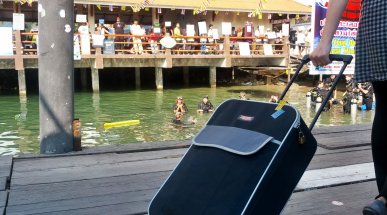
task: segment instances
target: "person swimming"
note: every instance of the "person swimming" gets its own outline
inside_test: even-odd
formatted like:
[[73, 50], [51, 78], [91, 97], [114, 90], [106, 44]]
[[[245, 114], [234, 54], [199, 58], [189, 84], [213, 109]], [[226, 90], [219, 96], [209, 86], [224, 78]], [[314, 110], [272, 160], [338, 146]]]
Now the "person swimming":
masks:
[[182, 114], [183, 115], [188, 112], [188, 108], [187, 108], [186, 104], [185, 104], [182, 96], [178, 96], [176, 102], [173, 106], [173, 109], [174, 113], [178, 113], [178, 112]]
[[188, 118], [187, 122], [184, 122], [183, 119], [183, 114], [181, 112], [177, 112], [176, 111], [175, 116], [172, 120], [172, 123], [176, 126], [188, 126], [193, 125], [197, 123], [197, 119], [196, 119], [191, 116]]
[[272, 95], [269, 101], [269, 102], [274, 103], [278, 103], [279, 101], [279, 100], [278, 96], [274, 95]]
[[239, 97], [241, 100], [248, 100], [248, 99], [245, 92], [243, 91], [241, 91]]
[[200, 113], [205, 113], [212, 112], [214, 110], [214, 106], [212, 104], [208, 99], [208, 96], [204, 96], [206, 97], [203, 97], [202, 101], [198, 104], [198, 107], [197, 112]]

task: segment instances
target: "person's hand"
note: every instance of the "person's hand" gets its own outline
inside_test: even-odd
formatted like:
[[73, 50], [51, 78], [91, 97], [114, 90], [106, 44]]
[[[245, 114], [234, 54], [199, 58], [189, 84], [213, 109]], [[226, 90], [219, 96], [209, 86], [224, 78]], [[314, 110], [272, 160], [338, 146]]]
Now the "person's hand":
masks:
[[331, 49], [331, 43], [327, 44], [320, 42], [318, 46], [310, 55], [310, 59], [315, 66], [324, 66], [331, 63], [331, 59], [330, 61], [329, 56]]

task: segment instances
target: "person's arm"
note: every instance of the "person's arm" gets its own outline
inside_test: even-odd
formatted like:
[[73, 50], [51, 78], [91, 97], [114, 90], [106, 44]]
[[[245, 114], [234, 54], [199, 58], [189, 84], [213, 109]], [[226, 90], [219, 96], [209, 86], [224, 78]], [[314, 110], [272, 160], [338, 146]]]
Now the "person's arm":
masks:
[[331, 42], [339, 24], [340, 20], [348, 2], [348, 0], [330, 0], [327, 13], [325, 25], [323, 31], [322, 37], [317, 48], [310, 54], [310, 58], [313, 64], [317, 66], [324, 66], [330, 63], [329, 55], [331, 48]]
[[369, 91], [364, 89], [365, 88], [362, 88], [361, 84], [358, 84], [358, 88], [362, 94], [366, 95], [366, 93], [367, 95]]

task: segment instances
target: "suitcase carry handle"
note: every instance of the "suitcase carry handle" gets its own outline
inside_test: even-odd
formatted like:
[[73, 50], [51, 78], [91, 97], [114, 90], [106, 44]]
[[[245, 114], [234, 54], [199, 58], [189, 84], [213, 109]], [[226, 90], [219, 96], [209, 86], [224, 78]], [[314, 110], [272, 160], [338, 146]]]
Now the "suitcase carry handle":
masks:
[[[323, 110], [332, 94], [337, 85], [345, 70], [348, 64], [350, 64], [354, 56], [350, 55], [344, 55], [330, 54], [329, 57], [331, 61], [340, 61], [344, 62], [344, 64], [341, 69], [339, 73], [335, 79], [327, 95], [322, 102], [322, 103], [318, 111], [312, 121], [309, 127], [309, 128], [311, 132], [313, 128]], [[283, 100], [286, 94], [293, 83], [298, 76], [300, 71], [303, 67], [306, 64], [310, 62], [310, 60], [309, 55], [305, 55], [301, 61], [295, 73], [283, 92], [280, 97], [279, 100]]]

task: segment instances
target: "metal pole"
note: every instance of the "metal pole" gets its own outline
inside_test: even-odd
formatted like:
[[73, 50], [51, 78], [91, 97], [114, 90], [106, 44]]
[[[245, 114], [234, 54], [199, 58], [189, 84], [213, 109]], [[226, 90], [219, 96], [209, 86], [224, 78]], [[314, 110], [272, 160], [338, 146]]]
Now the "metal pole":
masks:
[[38, 11], [39, 34], [38, 35], [39, 40], [38, 44], [39, 68], [39, 97], [40, 119], [40, 152], [44, 154], [65, 153], [73, 150], [73, 142], [72, 123], [74, 116], [74, 79], [73, 70], [74, 66], [73, 55], [74, 10], [74, 0], [39, 0]]

